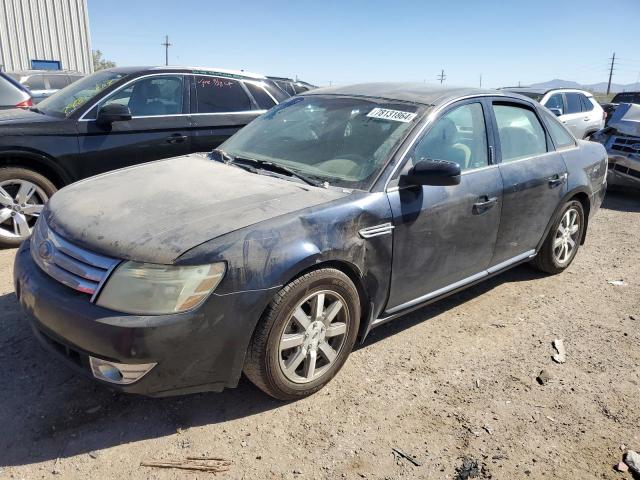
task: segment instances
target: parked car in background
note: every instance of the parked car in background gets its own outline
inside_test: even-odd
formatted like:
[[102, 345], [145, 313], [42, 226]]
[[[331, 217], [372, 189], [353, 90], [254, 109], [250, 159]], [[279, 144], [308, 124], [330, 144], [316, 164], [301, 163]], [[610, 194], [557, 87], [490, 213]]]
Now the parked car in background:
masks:
[[607, 162], [605, 149], [599, 143], [576, 140], [553, 116], [536, 102], [508, 92], [428, 87], [422, 84], [367, 84], [306, 92], [271, 109], [212, 152], [211, 160], [198, 156], [185, 156], [113, 172], [71, 185], [56, 194], [43, 211], [30, 242], [24, 242], [16, 256], [14, 271], [15, 292], [41, 342], [95, 381], [129, 392], [161, 396], [236, 387], [242, 372], [268, 395], [288, 401], [318, 392], [341, 369], [357, 339], [363, 340], [371, 329], [526, 261], [546, 273], [560, 273], [571, 264], [604, 197]]
[[18, 72], [10, 72], [7, 74], [13, 78], [28, 89], [32, 96], [34, 103], [39, 103], [40, 101], [84, 76], [83, 74], [79, 72], [60, 70], [29, 70]]
[[26, 108], [33, 105], [31, 94], [27, 89], [5, 73], [0, 72], [0, 110], [19, 108]]
[[628, 103], [633, 104], [640, 105], [640, 92], [629, 91], [631, 92], [622, 92], [615, 95], [610, 103], [606, 103], [602, 104], [602, 108], [604, 109], [607, 114], [607, 123], [608, 123], [614, 112], [617, 107], [622, 103]]
[[538, 89], [526, 87], [508, 87], [503, 90], [524, 95], [537, 101], [547, 108], [579, 139], [587, 139], [594, 133], [604, 127], [606, 114], [590, 92], [574, 89]]
[[613, 186], [622, 186], [636, 188], [640, 188], [640, 104], [622, 103], [617, 106], [608, 122], [606, 127], [592, 136], [593, 140], [602, 143], [606, 148], [609, 160], [608, 171], [608, 185]]
[[294, 96], [305, 92], [313, 89], [317, 87], [306, 82], [290, 79], [292, 78], [283, 77], [267, 76], [271, 80], [282, 90], [290, 96]]
[[28, 236], [43, 205], [56, 189], [77, 180], [110, 170], [148, 161], [195, 152], [209, 151], [262, 113], [289, 97], [263, 76], [244, 72], [218, 69], [147, 67], [129, 67], [102, 70], [75, 82], [28, 110], [13, 109], [0, 113], [0, 198], [5, 208], [0, 215], [0, 246], [16, 246]]

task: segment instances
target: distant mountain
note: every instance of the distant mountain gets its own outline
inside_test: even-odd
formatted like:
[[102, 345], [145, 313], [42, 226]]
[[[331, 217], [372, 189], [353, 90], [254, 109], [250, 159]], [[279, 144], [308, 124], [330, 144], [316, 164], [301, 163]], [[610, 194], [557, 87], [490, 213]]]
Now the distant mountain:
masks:
[[[580, 84], [576, 82], [559, 79], [555, 79], [553, 80], [529, 85], [530, 87], [551, 89], [554, 88], [575, 88], [584, 89], [589, 91], [602, 93], [606, 92], [607, 87], [607, 83], [603, 82], [592, 84]], [[624, 91], [636, 91], [640, 90], [640, 82], [628, 84], [627, 85], [612, 83], [611, 86], [611, 92], [617, 93]]]

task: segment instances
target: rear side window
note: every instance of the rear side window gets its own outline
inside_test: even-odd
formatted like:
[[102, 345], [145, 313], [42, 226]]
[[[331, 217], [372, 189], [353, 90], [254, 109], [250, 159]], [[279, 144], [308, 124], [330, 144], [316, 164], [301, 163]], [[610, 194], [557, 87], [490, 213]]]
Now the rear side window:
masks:
[[594, 106], [592, 102], [585, 95], [579, 94], [582, 105], [582, 111], [584, 112], [588, 112], [594, 110]]
[[199, 113], [218, 113], [229, 112], [248, 111], [252, 109], [251, 101], [239, 81], [227, 78], [207, 76], [195, 76], [196, 88], [196, 111]]
[[567, 114], [578, 113], [582, 111], [581, 97], [582, 95], [578, 93], [566, 93], [565, 95], [567, 103]]
[[425, 159], [450, 161], [458, 164], [463, 171], [488, 165], [486, 130], [482, 106], [478, 103], [471, 103], [456, 108], [444, 114], [418, 143], [415, 148], [412, 158], [414, 162]]
[[558, 121], [554, 116], [547, 113], [548, 112], [543, 112], [544, 117], [544, 121], [548, 127], [549, 133], [557, 149], [575, 146], [575, 142], [572, 136]]
[[70, 82], [68, 75], [48, 75], [47, 77], [49, 84], [49, 89], [61, 89], [67, 86]]
[[46, 89], [43, 75], [31, 75], [22, 83], [31, 90], [42, 90]]
[[292, 86], [289, 82], [283, 81], [275, 81], [275, 82], [281, 89], [287, 93], [292, 96], [296, 95], [296, 93]]
[[246, 82], [245, 85], [258, 104], [261, 109], [269, 109], [277, 104], [262, 87], [251, 83]]
[[553, 108], [558, 109], [560, 109], [564, 114], [564, 106], [562, 96], [562, 94], [554, 94], [549, 98], [545, 104], [545, 107], [549, 109]]
[[522, 158], [543, 154], [547, 152], [546, 140], [546, 136], [543, 128], [534, 112], [526, 108], [513, 105], [494, 104], [493, 108], [498, 128], [501, 146], [502, 158], [502, 163], [513, 161]]

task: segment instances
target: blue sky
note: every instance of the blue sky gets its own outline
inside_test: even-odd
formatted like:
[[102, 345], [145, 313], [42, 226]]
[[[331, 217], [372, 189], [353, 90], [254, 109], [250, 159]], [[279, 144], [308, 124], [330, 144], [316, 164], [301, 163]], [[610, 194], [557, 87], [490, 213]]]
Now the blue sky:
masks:
[[105, 58], [116, 61], [118, 65], [164, 65], [164, 47], [160, 46], [166, 33], [170, 38], [170, 64], [238, 68], [272, 75], [295, 76], [319, 85], [352, 83], [363, 81], [419, 81], [434, 82], [441, 69], [445, 70], [447, 84], [478, 86], [480, 73], [485, 87], [525, 84], [559, 78], [591, 84], [607, 80], [609, 58], [614, 50], [620, 60], [613, 81], [617, 83], [633, 83], [640, 78], [640, 38], [635, 25], [640, 17], [640, 0], [534, 0], [527, 2], [504, 0], [438, 0], [434, 1], [368, 0], [307, 2], [303, 1], [206, 0], [88, 0], [93, 49], [101, 50]]

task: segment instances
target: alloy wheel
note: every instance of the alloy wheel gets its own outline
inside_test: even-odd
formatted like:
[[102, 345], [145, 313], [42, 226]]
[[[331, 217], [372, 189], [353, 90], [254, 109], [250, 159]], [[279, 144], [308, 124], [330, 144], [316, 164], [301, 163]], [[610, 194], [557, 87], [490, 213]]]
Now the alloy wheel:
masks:
[[564, 213], [556, 232], [553, 243], [553, 254], [557, 262], [561, 265], [567, 264], [570, 260], [579, 240], [577, 237], [580, 230], [580, 217], [578, 211], [574, 208], [570, 208]]
[[308, 383], [317, 379], [326, 373], [334, 363], [347, 337], [349, 321], [345, 300], [336, 292], [328, 290], [323, 290], [310, 295], [297, 305], [286, 324], [279, 345], [279, 361], [281, 369], [287, 379], [295, 383]]
[[12, 179], [0, 182], [0, 238], [11, 239], [25, 239], [29, 237], [37, 219], [41, 212], [48, 198], [45, 192], [37, 185], [26, 180]]

